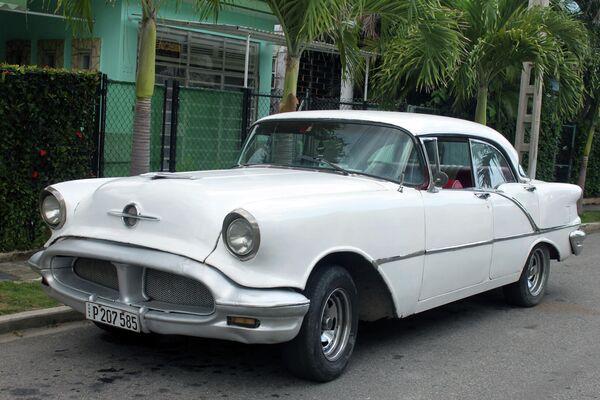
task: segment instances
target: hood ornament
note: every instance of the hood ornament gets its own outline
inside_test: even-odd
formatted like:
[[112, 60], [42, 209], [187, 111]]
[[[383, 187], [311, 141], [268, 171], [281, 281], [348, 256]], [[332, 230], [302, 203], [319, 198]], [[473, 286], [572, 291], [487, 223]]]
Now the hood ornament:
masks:
[[122, 211], [116, 210], [109, 210], [108, 213], [109, 215], [114, 216], [121, 217], [124, 224], [127, 228], [132, 228], [137, 225], [139, 220], [154, 221], [159, 221], [160, 219], [154, 216], [146, 215], [141, 214], [140, 207], [135, 203], [129, 203], [124, 207]]

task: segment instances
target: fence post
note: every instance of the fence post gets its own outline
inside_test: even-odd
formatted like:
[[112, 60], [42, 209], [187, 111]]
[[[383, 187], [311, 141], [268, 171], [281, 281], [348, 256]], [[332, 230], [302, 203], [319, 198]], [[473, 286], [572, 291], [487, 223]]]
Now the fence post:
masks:
[[162, 122], [161, 136], [160, 159], [160, 164], [159, 168], [162, 173], [164, 169], [165, 136], [166, 118], [166, 114], [168, 103], [168, 80], [165, 80], [164, 86], [165, 86], [163, 99]]
[[105, 135], [106, 113], [106, 101], [107, 95], [108, 79], [106, 74], [101, 74], [100, 81], [98, 87], [98, 95], [95, 108], [95, 115], [96, 119], [95, 124], [94, 140], [96, 147], [92, 160], [95, 176], [99, 178], [104, 176], [104, 143]]
[[242, 104], [241, 127], [241, 133], [240, 138], [241, 144], [242, 146], [247, 137], [248, 124], [249, 120], [250, 110], [251, 88], [242, 88]]
[[169, 172], [176, 172], [177, 137], [178, 110], [179, 104], [179, 82], [174, 79], [172, 88], [171, 113], [170, 143], [169, 156]]
[[94, 127], [93, 138], [95, 146], [94, 152], [92, 156], [92, 171], [96, 177], [99, 177], [99, 154], [100, 132], [100, 125], [101, 115], [100, 117], [102, 98], [102, 76], [101, 74], [96, 92], [95, 110], [94, 119]]

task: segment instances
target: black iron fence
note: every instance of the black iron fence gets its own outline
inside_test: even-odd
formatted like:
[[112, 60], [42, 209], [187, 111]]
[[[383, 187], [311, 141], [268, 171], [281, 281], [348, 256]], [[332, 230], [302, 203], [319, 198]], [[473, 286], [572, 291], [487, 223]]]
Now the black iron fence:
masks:
[[[248, 135], [250, 127], [255, 121], [278, 111], [282, 95], [275, 93], [259, 93], [250, 89], [234, 90], [219, 90], [204, 88], [180, 87], [177, 81], [168, 81], [161, 85], [157, 85], [152, 100], [150, 146], [150, 166], [152, 171], [182, 171], [226, 168], [235, 164], [242, 144]], [[135, 84], [130, 82], [111, 81], [104, 77], [101, 87], [97, 110], [100, 116], [98, 120], [98, 153], [96, 157], [98, 176], [127, 176], [130, 168], [135, 96]], [[309, 92], [298, 95], [298, 110], [377, 110], [384, 109], [388, 110], [445, 114], [439, 110], [413, 107], [402, 104], [383, 107], [375, 103], [359, 100], [341, 100], [337, 98], [313, 97]]]

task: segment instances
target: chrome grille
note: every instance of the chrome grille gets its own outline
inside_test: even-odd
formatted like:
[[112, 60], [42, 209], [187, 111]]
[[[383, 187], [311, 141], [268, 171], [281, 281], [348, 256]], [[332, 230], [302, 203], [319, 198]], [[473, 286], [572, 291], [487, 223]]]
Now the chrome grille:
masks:
[[196, 280], [178, 275], [153, 269], [146, 269], [145, 280], [145, 294], [152, 300], [178, 305], [195, 306], [205, 308], [212, 310], [214, 306], [214, 299], [209, 289], [202, 283]]
[[73, 272], [81, 278], [99, 285], [113, 289], [118, 291], [118, 280], [116, 267], [114, 265], [107, 261], [95, 259], [82, 258], [78, 258], [73, 265]]

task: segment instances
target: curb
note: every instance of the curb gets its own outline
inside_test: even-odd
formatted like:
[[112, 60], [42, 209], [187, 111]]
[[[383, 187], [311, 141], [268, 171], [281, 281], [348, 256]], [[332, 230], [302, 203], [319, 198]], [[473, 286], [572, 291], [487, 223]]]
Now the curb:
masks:
[[584, 198], [583, 201], [583, 205], [591, 205], [600, 204], [600, 198], [596, 197], [592, 198]]
[[587, 234], [588, 234], [600, 231], [600, 222], [594, 222], [596, 223], [591, 223], [583, 224], [581, 227], [582, 230]]
[[84, 320], [84, 315], [67, 306], [60, 306], [53, 308], [23, 312], [4, 316], [0, 316], [0, 334], [23, 330], [27, 329], [44, 327], [60, 323], [80, 320]]

